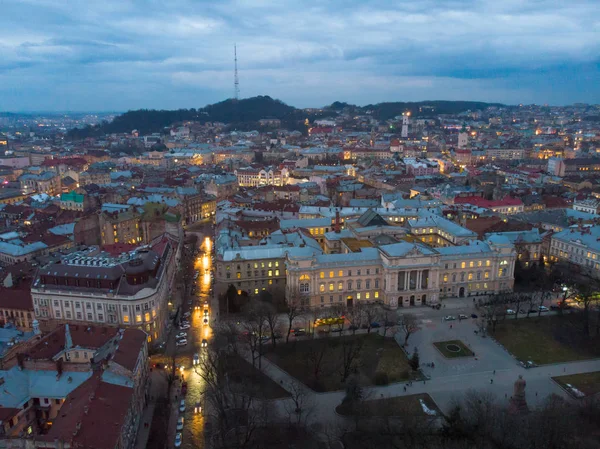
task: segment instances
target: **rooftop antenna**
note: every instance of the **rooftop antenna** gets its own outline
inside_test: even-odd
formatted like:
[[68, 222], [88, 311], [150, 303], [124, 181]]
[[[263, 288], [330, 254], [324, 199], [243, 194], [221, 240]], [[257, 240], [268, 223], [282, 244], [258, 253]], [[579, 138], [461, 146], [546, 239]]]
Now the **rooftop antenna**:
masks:
[[237, 101], [239, 98], [239, 80], [238, 76], [237, 59], [237, 48], [235, 43], [234, 46], [234, 99]]

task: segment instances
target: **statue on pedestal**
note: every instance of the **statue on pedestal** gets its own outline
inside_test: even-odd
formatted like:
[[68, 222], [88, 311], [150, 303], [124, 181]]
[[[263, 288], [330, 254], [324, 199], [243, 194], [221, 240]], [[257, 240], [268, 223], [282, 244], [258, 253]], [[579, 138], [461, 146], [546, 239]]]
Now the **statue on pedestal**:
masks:
[[529, 412], [528, 404], [527, 404], [525, 391], [526, 383], [522, 375], [519, 375], [519, 378], [515, 381], [513, 394], [510, 400], [508, 408], [509, 413], [516, 414], [524, 414]]

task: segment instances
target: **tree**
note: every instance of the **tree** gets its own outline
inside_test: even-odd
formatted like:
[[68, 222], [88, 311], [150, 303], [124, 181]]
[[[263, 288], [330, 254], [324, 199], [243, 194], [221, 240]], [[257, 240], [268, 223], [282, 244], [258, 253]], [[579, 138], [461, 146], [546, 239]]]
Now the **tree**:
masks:
[[385, 310], [387, 311], [384, 311], [381, 318], [382, 318], [383, 322], [383, 337], [386, 337], [388, 330], [392, 329], [396, 324], [396, 313], [393, 311]]
[[400, 328], [404, 331], [405, 335], [404, 342], [404, 346], [407, 346], [410, 335], [419, 330], [417, 323], [417, 319], [415, 315], [409, 313], [405, 313], [400, 316], [399, 323]]
[[271, 340], [274, 349], [276, 347], [278, 327], [279, 321], [279, 316], [275, 307], [271, 304], [263, 303], [262, 307], [264, 308], [264, 314], [267, 325], [270, 332]]
[[290, 394], [291, 402], [287, 400], [284, 404], [284, 407], [288, 416], [289, 423], [295, 425], [305, 425], [313, 409], [314, 405], [312, 400], [312, 396], [306, 386], [294, 380], [287, 385], [287, 389]]
[[410, 360], [409, 359], [409, 363], [413, 371], [417, 371], [419, 369], [420, 363], [419, 356], [417, 348], [416, 347]]
[[364, 310], [364, 316], [366, 323], [367, 329], [367, 333], [370, 333], [372, 328], [372, 324], [377, 321], [380, 315], [380, 310], [378, 306], [370, 304], [365, 304], [363, 308]]
[[253, 366], [256, 366], [255, 363], [258, 359], [258, 370], [262, 369], [262, 360], [264, 337], [268, 338], [267, 334], [268, 326], [267, 321], [268, 309], [267, 305], [258, 301], [253, 301], [247, 305], [244, 309], [245, 320], [242, 322], [243, 327], [245, 330], [246, 341], [251, 353]]
[[308, 347], [306, 354], [306, 361], [311, 370], [313, 381], [315, 388], [319, 385], [322, 372], [324, 368], [324, 362], [327, 358], [329, 350], [329, 338], [317, 338]]
[[302, 315], [302, 309], [299, 304], [299, 301], [296, 301], [296, 298], [292, 298], [288, 302], [286, 312], [287, 324], [287, 328], [286, 343], [289, 343], [289, 340], [291, 333], [293, 327], [294, 321]]
[[361, 304], [357, 304], [352, 307], [348, 308], [345, 315], [347, 320], [349, 321], [353, 336], [355, 334], [357, 329], [361, 327], [362, 322], [364, 318], [364, 309]]
[[341, 382], [344, 383], [352, 373], [357, 371], [364, 342], [364, 338], [357, 338], [353, 336], [351, 337], [344, 337], [340, 338], [341, 354], [341, 362], [339, 366], [339, 372], [341, 376]]

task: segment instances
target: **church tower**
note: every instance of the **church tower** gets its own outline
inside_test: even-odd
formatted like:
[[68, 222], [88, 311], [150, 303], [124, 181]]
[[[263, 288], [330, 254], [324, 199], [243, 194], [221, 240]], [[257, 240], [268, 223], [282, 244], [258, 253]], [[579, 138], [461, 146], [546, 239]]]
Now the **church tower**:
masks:
[[468, 145], [468, 139], [469, 135], [466, 128], [466, 124], [465, 125], [464, 122], [461, 130], [458, 135], [458, 149], [466, 149]]

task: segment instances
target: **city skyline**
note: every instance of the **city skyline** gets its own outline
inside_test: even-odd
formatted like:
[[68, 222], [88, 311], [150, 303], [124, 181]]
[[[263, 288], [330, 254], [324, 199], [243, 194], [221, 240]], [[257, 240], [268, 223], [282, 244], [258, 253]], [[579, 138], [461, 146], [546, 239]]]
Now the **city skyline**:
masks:
[[241, 98], [267, 94], [297, 107], [319, 107], [337, 100], [362, 105], [387, 101], [470, 100], [516, 104], [600, 103], [598, 56], [600, 41], [594, 19], [600, 12], [600, 5], [590, 0], [580, 0], [561, 7], [545, 0], [534, 2], [449, 1], [403, 2], [394, 7], [378, 1], [320, 3], [311, 0], [300, 5], [289, 2], [231, 0], [215, 4], [183, 0], [167, 10], [164, 5], [110, 0], [97, 4], [68, 5], [52, 0], [33, 0], [25, 2], [5, 2], [6, 36], [0, 39], [0, 111], [119, 111], [142, 108], [171, 109], [201, 107], [233, 96], [233, 46], [237, 44]]

